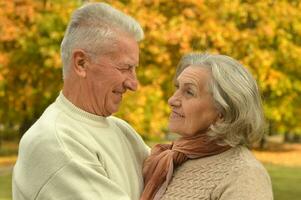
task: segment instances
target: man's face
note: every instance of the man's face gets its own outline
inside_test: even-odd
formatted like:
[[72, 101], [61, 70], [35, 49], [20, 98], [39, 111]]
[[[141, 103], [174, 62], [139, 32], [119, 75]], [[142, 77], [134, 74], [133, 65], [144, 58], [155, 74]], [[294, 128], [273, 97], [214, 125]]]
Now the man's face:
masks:
[[134, 38], [128, 37], [119, 37], [116, 47], [114, 47], [115, 51], [110, 53], [101, 55], [90, 61], [86, 76], [82, 85], [87, 91], [88, 96], [87, 101], [90, 105], [86, 105], [86, 107], [89, 107], [89, 111], [97, 115], [104, 116], [108, 116], [118, 111], [119, 106], [122, 100], [122, 96], [128, 90], [136, 91], [138, 85], [138, 81], [136, 75], [136, 71], [135, 71], [139, 61], [139, 48], [137, 43]]

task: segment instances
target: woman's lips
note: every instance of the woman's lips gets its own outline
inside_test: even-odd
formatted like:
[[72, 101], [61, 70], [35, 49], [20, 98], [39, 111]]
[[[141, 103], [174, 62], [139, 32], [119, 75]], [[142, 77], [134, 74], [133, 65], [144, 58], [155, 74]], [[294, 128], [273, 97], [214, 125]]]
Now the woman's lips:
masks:
[[184, 118], [184, 115], [180, 114], [179, 112], [173, 111], [172, 111], [170, 115], [170, 118], [174, 119], [175, 118]]

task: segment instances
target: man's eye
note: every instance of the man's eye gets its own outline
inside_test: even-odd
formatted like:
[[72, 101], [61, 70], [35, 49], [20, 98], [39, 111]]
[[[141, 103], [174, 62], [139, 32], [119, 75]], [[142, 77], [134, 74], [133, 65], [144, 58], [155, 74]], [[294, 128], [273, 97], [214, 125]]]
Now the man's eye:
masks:
[[118, 68], [119, 71], [124, 72], [129, 71], [131, 69], [129, 68]]
[[118, 68], [119, 70], [123, 72], [131, 71], [135, 68], [133, 66], [129, 65], [126, 66]]

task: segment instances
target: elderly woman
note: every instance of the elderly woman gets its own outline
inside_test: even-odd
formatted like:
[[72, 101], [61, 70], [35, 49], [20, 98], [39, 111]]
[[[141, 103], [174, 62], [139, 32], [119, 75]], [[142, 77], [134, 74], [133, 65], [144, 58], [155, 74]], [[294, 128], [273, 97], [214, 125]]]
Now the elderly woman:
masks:
[[145, 183], [145, 188], [142, 194], [141, 200], [150, 200], [154, 199], [171, 200], [179, 199], [184, 200], [192, 199], [233, 200], [266, 200], [273, 199], [270, 177], [264, 167], [254, 157], [247, 147], [261, 138], [264, 128], [264, 119], [260, 96], [256, 82], [250, 73], [237, 61], [227, 56], [221, 55], [204, 55], [195, 53], [184, 56], [181, 60], [177, 69], [175, 80], [176, 91], [168, 102], [172, 110], [169, 120], [169, 131], [179, 134], [180, 138], [170, 144], [159, 144], [154, 147], [150, 156], [145, 162], [143, 171]]

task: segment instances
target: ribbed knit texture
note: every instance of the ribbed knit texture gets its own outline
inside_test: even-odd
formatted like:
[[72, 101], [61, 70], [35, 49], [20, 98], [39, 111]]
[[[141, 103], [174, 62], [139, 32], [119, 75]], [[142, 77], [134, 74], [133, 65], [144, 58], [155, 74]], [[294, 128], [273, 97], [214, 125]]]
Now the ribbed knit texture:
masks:
[[142, 170], [142, 165], [149, 152], [149, 148], [144, 143], [139, 135], [124, 121], [115, 117], [103, 117], [94, 115], [86, 112], [76, 107], [61, 94], [56, 101], [46, 109], [42, 116], [37, 121], [23, 136], [20, 143], [18, 159], [14, 168], [13, 175], [13, 199], [16, 200], [70, 200], [92, 200], [103, 199], [138, 200], [143, 187]]
[[177, 169], [174, 174], [171, 182], [161, 200], [272, 200], [273, 198], [270, 177], [262, 165], [256, 160], [248, 149], [244, 147], [236, 147], [218, 155], [194, 160], [189, 160]]

